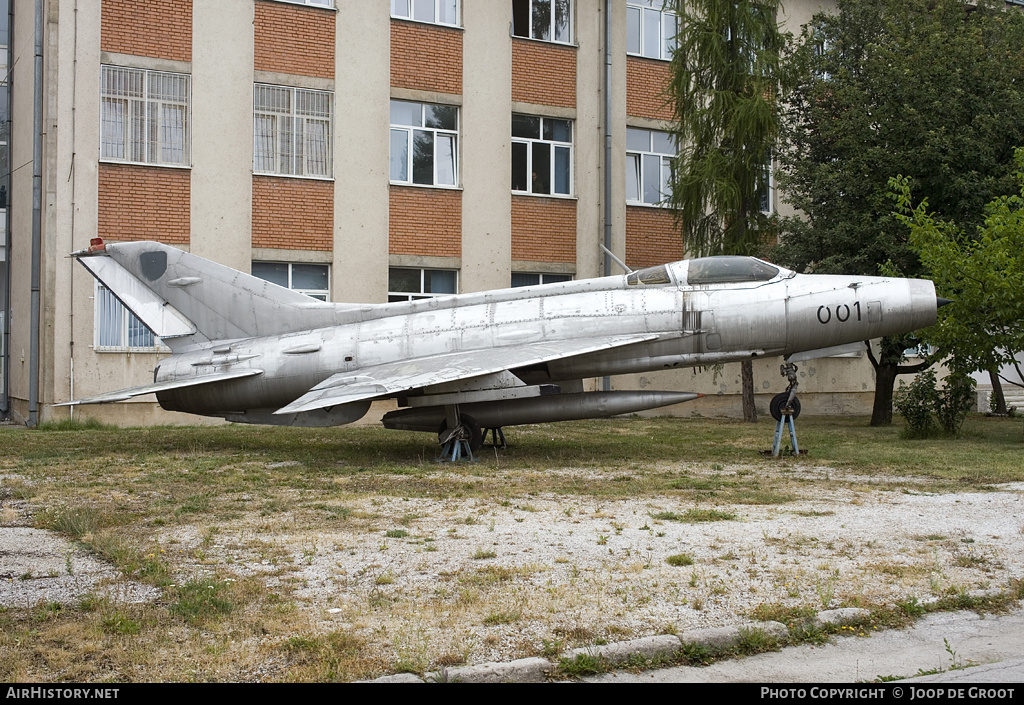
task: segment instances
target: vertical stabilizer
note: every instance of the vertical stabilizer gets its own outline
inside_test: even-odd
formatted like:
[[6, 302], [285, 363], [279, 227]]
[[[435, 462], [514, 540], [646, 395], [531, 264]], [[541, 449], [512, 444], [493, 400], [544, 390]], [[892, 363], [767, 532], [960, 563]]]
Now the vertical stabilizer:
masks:
[[160, 243], [144, 241], [140, 242], [102, 244], [75, 254], [84, 266], [174, 351], [208, 342], [282, 334], [336, 324], [336, 307], [252, 276]]

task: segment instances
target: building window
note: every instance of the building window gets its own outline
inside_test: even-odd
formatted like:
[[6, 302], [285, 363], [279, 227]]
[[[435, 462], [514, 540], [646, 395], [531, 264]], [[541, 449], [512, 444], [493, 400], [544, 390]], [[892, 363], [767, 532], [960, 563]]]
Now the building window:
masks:
[[513, 272], [511, 275], [511, 287], [515, 288], [520, 287], [571, 281], [573, 279], [572, 275], [564, 274]]
[[95, 282], [94, 350], [101, 352], [165, 352], [170, 351], [151, 330], [127, 308], [103, 285]]
[[190, 166], [190, 75], [111, 66], [101, 66], [101, 113], [100, 118], [101, 160], [160, 165]]
[[391, 13], [392, 17], [417, 21], [427, 23], [454, 26], [459, 26], [458, 10], [459, 6], [458, 0], [391, 0]]
[[457, 270], [442, 270], [399, 268], [389, 268], [388, 302], [409, 301], [457, 293]]
[[255, 173], [328, 178], [333, 177], [332, 136], [333, 110], [333, 93], [329, 92], [270, 85], [256, 84], [254, 94], [254, 169]]
[[675, 141], [670, 133], [645, 129], [627, 128], [626, 177], [626, 193], [627, 203], [638, 204], [660, 205], [671, 196], [672, 163], [677, 154]]
[[322, 264], [288, 263], [276, 262], [254, 262], [250, 265], [252, 275], [259, 278], [306, 295], [321, 301], [327, 301], [329, 297], [330, 277], [330, 265]]
[[570, 195], [572, 191], [572, 121], [513, 114], [512, 119], [512, 191], [536, 194]]
[[390, 144], [390, 179], [391, 183], [454, 187], [457, 183], [457, 156], [458, 110], [456, 106], [438, 105], [392, 100], [390, 106], [391, 121]]
[[665, 10], [666, 0], [627, 0], [627, 54], [656, 59], [670, 60], [677, 45], [677, 16], [673, 13]]
[[513, 34], [518, 37], [562, 43], [571, 43], [571, 0], [513, 0]]

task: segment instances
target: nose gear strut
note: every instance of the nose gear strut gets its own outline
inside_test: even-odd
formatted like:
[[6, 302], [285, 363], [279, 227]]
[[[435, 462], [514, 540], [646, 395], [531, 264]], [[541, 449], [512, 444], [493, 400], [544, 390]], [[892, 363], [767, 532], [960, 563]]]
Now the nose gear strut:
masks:
[[786, 391], [775, 396], [770, 403], [771, 416], [777, 420], [772, 452], [772, 457], [778, 457], [780, 453], [783, 427], [788, 426], [793, 455], [799, 455], [799, 449], [796, 436], [794, 421], [800, 414], [800, 404], [796, 394], [798, 383], [796, 375], [797, 365], [787, 362], [780, 366], [780, 373], [788, 379], [789, 385]]

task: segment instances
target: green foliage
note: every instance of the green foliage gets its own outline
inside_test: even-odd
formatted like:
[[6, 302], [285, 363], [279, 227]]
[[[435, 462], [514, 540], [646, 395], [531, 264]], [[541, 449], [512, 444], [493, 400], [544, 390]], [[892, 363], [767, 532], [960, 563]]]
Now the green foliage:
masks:
[[119, 429], [116, 425], [104, 423], [92, 417], [88, 417], [84, 419], [65, 419], [57, 421], [45, 421], [38, 424], [35, 428], [36, 431], [47, 432], [80, 431], [107, 431]]
[[787, 39], [777, 24], [780, 0], [739, 0], [725, 4], [716, 0], [674, 0], [667, 4], [679, 17], [678, 49], [673, 56], [670, 90], [675, 105], [676, 135], [680, 149], [673, 177], [671, 203], [677, 214], [688, 250], [698, 255], [757, 253], [769, 224], [759, 205], [768, 187], [768, 164], [782, 125], [778, 100], [786, 85], [781, 58]]
[[887, 195], [889, 177], [902, 173], [940, 215], [966, 225], [979, 224], [985, 202], [1013, 191], [1013, 148], [1024, 143], [1024, 13], [1005, 11], [1003, 2], [981, 0], [968, 6], [960, 0], [838, 0], [838, 13], [817, 14], [805, 29], [791, 59], [795, 79], [787, 110], [780, 182], [790, 202], [807, 216], [785, 221], [783, 244], [773, 253], [781, 262], [802, 271], [875, 275], [889, 261], [909, 277], [922, 272], [917, 255], [898, 226]]
[[558, 670], [562, 674], [573, 677], [598, 674], [605, 672], [608, 668], [607, 664], [599, 657], [586, 653], [579, 653], [573, 658], [563, 658], [559, 661]]
[[234, 610], [234, 605], [227, 595], [226, 584], [222, 581], [210, 579], [201, 579], [180, 585], [174, 590], [176, 598], [169, 608], [170, 613], [181, 616], [188, 624], [200, 624], [212, 619], [229, 614]]
[[973, 379], [961, 372], [955, 372], [947, 377], [941, 390], [937, 389], [934, 371], [929, 370], [920, 374], [910, 385], [901, 384], [895, 395], [894, 405], [907, 422], [906, 436], [910, 438], [928, 438], [937, 435], [939, 428], [935, 422], [937, 418], [942, 431], [951, 436], [957, 436], [975, 400], [975, 387]]
[[99, 510], [91, 507], [73, 506], [62, 505], [56, 508], [43, 511], [40, 515], [39, 521], [42, 526], [76, 539], [99, 530], [104, 524], [104, 518]]
[[666, 564], [677, 567], [689, 566], [693, 564], [694, 560], [692, 556], [683, 552], [682, 554], [677, 554], [671, 555], [666, 558]]
[[984, 208], [984, 223], [973, 228], [973, 236], [960, 223], [942, 219], [930, 211], [930, 203], [926, 198], [911, 210], [911, 183], [904, 177], [893, 179], [891, 185], [900, 221], [909, 228], [909, 243], [920, 255], [941, 296], [952, 299], [952, 303], [939, 310], [939, 326], [929, 331], [929, 341], [953, 353], [956, 367], [964, 371], [995, 369], [1008, 364], [1017, 371], [1017, 384], [1024, 384], [1024, 375], [1015, 357], [1024, 350], [1024, 203], [1024, 149], [1017, 149], [1016, 154], [1019, 195], [996, 197]]
[[651, 514], [651, 517], [657, 520], [670, 521], [676, 521], [686, 523], [697, 523], [730, 520], [736, 519], [736, 514], [710, 509], [704, 509], [692, 508], [681, 514], [674, 512], [662, 512]]
[[753, 654], [779, 650], [780, 646], [779, 640], [765, 631], [759, 628], [741, 628], [739, 631], [739, 639], [737, 643], [737, 647], [740, 652], [744, 654]]
[[957, 372], [946, 378], [943, 389], [938, 392], [935, 409], [939, 423], [947, 434], [953, 436], [958, 435], [965, 419], [976, 401], [975, 386], [974, 380], [966, 374]]
[[911, 438], [927, 438], [935, 435], [936, 429], [933, 413], [938, 398], [934, 371], [929, 370], [920, 374], [908, 386], [902, 381], [894, 396], [894, 407], [904, 418], [907, 424], [907, 430], [906, 435]]

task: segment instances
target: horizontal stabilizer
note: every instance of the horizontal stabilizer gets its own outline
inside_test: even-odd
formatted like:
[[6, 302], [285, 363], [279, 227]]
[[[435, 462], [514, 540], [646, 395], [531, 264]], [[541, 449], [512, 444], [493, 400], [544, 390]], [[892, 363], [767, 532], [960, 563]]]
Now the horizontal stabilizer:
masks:
[[[378, 397], [382, 397], [442, 384], [492, 375], [500, 372], [629, 345], [653, 341], [663, 337], [657, 334], [638, 334], [614, 337], [539, 342], [497, 349], [475, 350], [394, 362], [360, 369], [357, 376], [347, 373], [337, 373], [285, 407], [278, 410], [276, 414], [302, 413], [316, 409]], [[474, 385], [464, 385], [469, 391]]]
[[207, 384], [262, 374], [263, 370], [253, 369], [243, 369], [235, 371], [216, 373], [201, 376], [158, 383], [109, 392], [94, 396], [54, 405], [55, 406], [71, 406], [108, 403], [125, 401], [134, 397], [168, 390]]

